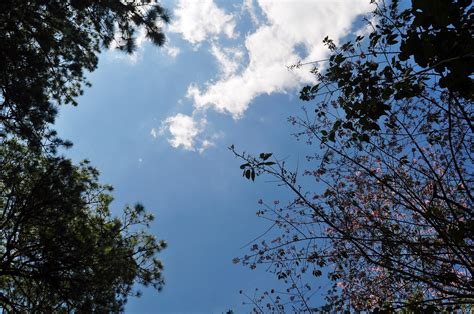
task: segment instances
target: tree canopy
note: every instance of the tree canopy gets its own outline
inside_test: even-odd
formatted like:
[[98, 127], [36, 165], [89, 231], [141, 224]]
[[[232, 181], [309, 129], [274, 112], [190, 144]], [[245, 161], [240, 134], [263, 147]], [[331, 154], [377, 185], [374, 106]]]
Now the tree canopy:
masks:
[[70, 160], [57, 154], [57, 149], [72, 144], [59, 138], [51, 127], [60, 104], [77, 104], [77, 98], [88, 84], [86, 75], [97, 67], [99, 53], [104, 48], [114, 47], [129, 53], [134, 52], [136, 32], [143, 29], [147, 37], [158, 47], [165, 41], [161, 26], [169, 20], [167, 13], [155, 0], [104, 1], [100, 0], [55, 0], [15, 1], [7, 0], [0, 3], [0, 124], [0, 310], [8, 312], [121, 312], [129, 296], [140, 294], [135, 285], [152, 286], [158, 290], [163, 287], [162, 264], [156, 255], [167, 245], [146, 231], [153, 219], [140, 204], [126, 207], [121, 216], [111, 215], [110, 207], [112, 187], [98, 183], [99, 172], [86, 161], [76, 165]]
[[2, 232], [0, 239], [0, 308], [9, 312], [68, 312], [73, 311], [96, 312], [118, 312], [122, 310], [128, 296], [134, 293], [132, 285], [139, 283], [161, 289], [163, 284], [161, 263], [155, 255], [167, 245], [139, 228], [148, 227], [153, 218], [151, 214], [146, 214], [142, 205], [127, 206], [122, 217], [113, 217], [108, 209], [112, 200], [111, 187], [97, 183], [98, 171], [84, 162], [78, 166], [73, 165], [70, 160], [60, 157], [40, 155], [16, 141], [7, 141], [0, 147], [0, 183], [1, 187], [0, 204], [1, 211], [0, 222]]
[[[262, 208], [256, 213], [273, 222], [267, 237], [251, 246], [251, 253], [238, 260], [254, 269], [261, 263], [287, 285], [286, 291], [265, 291], [261, 297], [251, 300], [257, 311], [266, 310], [280, 311], [289, 308], [297, 311], [332, 310], [346, 310], [391, 311], [403, 308], [411, 310], [433, 312], [471, 306], [474, 302], [474, 216], [472, 143], [473, 139], [472, 112], [473, 72], [474, 68], [473, 9], [471, 1], [433, 1], [413, 0], [410, 7], [401, 10], [397, 1], [377, 1], [369, 33], [339, 45], [326, 38], [330, 56], [322, 69], [313, 68], [318, 84], [302, 88], [301, 100], [316, 101], [313, 112], [305, 108], [303, 117], [293, 116], [289, 120], [298, 130], [295, 136], [310, 145], [315, 145], [314, 153], [307, 156], [307, 164], [302, 172], [301, 166], [292, 171], [284, 162], [267, 153], [256, 157], [231, 150], [246, 162], [241, 167], [249, 180], [263, 174], [273, 176], [292, 191], [296, 198], [286, 204], [261, 202]], [[316, 305], [314, 296], [318, 294], [318, 280], [324, 273], [333, 283], [326, 294], [326, 306]], [[317, 67], [321, 61], [309, 64]], [[313, 178], [312, 184], [308, 184], [308, 178]]]
[[76, 97], [82, 94], [83, 85], [89, 85], [86, 78], [86, 71], [92, 71], [97, 67], [98, 55], [103, 48], [112, 46], [129, 53], [134, 51], [136, 33], [141, 27], [146, 31], [146, 35], [154, 44], [161, 46], [165, 40], [161, 25], [170, 21], [167, 13], [156, 1], [150, 0], [99, 1], [95, 0], [54, 0], [17, 1], [7, 0], [0, 3], [0, 39], [2, 46], [0, 53], [0, 113], [1, 125], [0, 134], [13, 133], [37, 143], [47, 135], [56, 135], [45, 130], [46, 125], [54, 122], [58, 104], [76, 104]]

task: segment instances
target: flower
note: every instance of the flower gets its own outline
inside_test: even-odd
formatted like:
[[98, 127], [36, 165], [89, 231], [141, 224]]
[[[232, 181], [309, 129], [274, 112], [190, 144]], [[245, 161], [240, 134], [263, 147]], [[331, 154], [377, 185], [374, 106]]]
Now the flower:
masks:
[[347, 283], [345, 282], [337, 282], [337, 284], [336, 284], [338, 288], [345, 289], [347, 287]]

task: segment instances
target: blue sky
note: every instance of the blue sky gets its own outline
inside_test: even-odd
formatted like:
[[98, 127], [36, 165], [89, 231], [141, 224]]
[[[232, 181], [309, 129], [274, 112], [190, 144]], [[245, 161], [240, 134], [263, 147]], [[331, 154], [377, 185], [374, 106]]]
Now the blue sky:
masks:
[[295, 164], [304, 158], [305, 145], [295, 141], [290, 134], [295, 131], [286, 121], [287, 116], [299, 114], [303, 103], [298, 100], [298, 90], [302, 85], [314, 81], [307, 67], [288, 72], [286, 65], [325, 58], [327, 52], [320, 41], [327, 35], [337, 40], [359, 30], [353, 26], [361, 14], [370, 11], [369, 0], [220, 1], [206, 0], [181, 0], [162, 3], [172, 12], [173, 22], [166, 29], [168, 41], [164, 48], [155, 48], [139, 36], [139, 49], [133, 56], [127, 56], [115, 51], [107, 51], [101, 55], [98, 70], [89, 75], [92, 85], [79, 100], [79, 107], [62, 107], [55, 127], [62, 137], [73, 141], [74, 147], [64, 153], [77, 161], [87, 158], [101, 171], [101, 181], [115, 186], [113, 210], [118, 213], [125, 204], [140, 202], [157, 217], [151, 231], [170, 245], [160, 256], [164, 263], [166, 284], [162, 294], [146, 289], [142, 298], [130, 300], [126, 309], [128, 313], [210, 312], [219, 313], [232, 309], [237, 312], [248, 312], [250, 307], [242, 306], [243, 299], [239, 291], [275, 285], [275, 278], [261, 270], [250, 270], [232, 263], [232, 258], [247, 253], [243, 245], [264, 231], [266, 223], [255, 215], [258, 198], [269, 201], [291, 199], [288, 192], [263, 178], [251, 183], [243, 179], [239, 167], [240, 163], [226, 148], [233, 143], [238, 149], [254, 153], [270, 152]]

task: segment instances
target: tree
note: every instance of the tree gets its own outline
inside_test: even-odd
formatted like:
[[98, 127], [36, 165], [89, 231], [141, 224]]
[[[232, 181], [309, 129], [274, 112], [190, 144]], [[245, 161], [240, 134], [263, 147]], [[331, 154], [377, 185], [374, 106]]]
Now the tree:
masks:
[[9, 140], [0, 147], [0, 223], [1, 227], [0, 244], [0, 309], [7, 312], [121, 312], [128, 296], [138, 292], [133, 290], [135, 284], [150, 285], [160, 290], [163, 284], [162, 265], [155, 255], [166, 246], [165, 242], [157, 240], [141, 228], [148, 227], [154, 216], [145, 212], [142, 205], [127, 206], [121, 218], [110, 215], [109, 206], [112, 200], [110, 186], [102, 185], [97, 182], [98, 172], [85, 161], [77, 167], [65, 158], [40, 154], [18, 141]]
[[[314, 278], [326, 273], [333, 283], [326, 295], [327, 305], [321, 309], [385, 311], [401, 309], [432, 312], [444, 310], [451, 311], [474, 304], [474, 199], [472, 194], [473, 172], [472, 144], [473, 140], [472, 109], [474, 57], [473, 22], [471, 1], [435, 1], [413, 0], [411, 7], [400, 11], [397, 1], [377, 1], [374, 13], [376, 21], [368, 38], [361, 36], [338, 47], [331, 39], [324, 39], [331, 53], [325, 70], [313, 69], [319, 84], [302, 88], [301, 97], [304, 101], [318, 100], [313, 114], [305, 109], [303, 117], [293, 117], [288, 120], [299, 128], [296, 136], [310, 145], [320, 144], [313, 155], [307, 156], [307, 168], [301, 173], [290, 171], [284, 162], [264, 153], [256, 157], [230, 149], [246, 162], [241, 166], [248, 180], [264, 174], [273, 176], [294, 193], [295, 199], [285, 205], [260, 203], [263, 208], [256, 213], [273, 222], [274, 236], [253, 244], [249, 255], [242, 259], [243, 264], [254, 268], [261, 263], [287, 285], [287, 290], [279, 294], [273, 290], [252, 301], [258, 312], [266, 307], [270, 310], [279, 311], [289, 307], [299, 311], [316, 311]], [[313, 184], [308, 185], [302, 176], [314, 178]]]
[[91, 0], [45, 0], [17, 1], [7, 0], [0, 3], [0, 116], [0, 308], [7, 312], [121, 312], [128, 296], [140, 293], [132, 289], [135, 284], [151, 285], [160, 291], [164, 282], [161, 276], [162, 265], [155, 255], [166, 246], [140, 227], [148, 227], [153, 218], [140, 204], [126, 207], [121, 218], [113, 217], [109, 210], [111, 187], [98, 183], [98, 171], [85, 162], [75, 166], [70, 160], [56, 155], [57, 148], [72, 145], [66, 141], [62, 141], [50, 127], [61, 104], [77, 104], [76, 99], [89, 84], [86, 79], [86, 72], [95, 70], [101, 50], [112, 46], [129, 53], [135, 50], [135, 34], [142, 29], [154, 44], [160, 46], [165, 40], [161, 26], [169, 21], [166, 11], [154, 0], [131, 0], [113, 1]]
[[54, 122], [58, 104], [76, 104], [75, 98], [81, 94], [83, 85], [89, 85], [85, 76], [85, 71], [92, 71], [97, 67], [98, 55], [103, 48], [113, 45], [122, 50], [129, 53], [135, 49], [135, 36], [138, 29], [142, 28], [146, 31], [146, 35], [154, 44], [161, 46], [165, 39], [160, 25], [169, 21], [166, 11], [154, 0], [124, 0], [120, 1], [76, 0], [47, 0], [19, 1], [8, 0], [0, 2], [0, 40], [2, 44], [0, 51], [0, 134], [3, 138], [9, 132], [27, 139], [33, 144], [38, 145], [46, 137], [55, 138], [55, 133], [45, 127]]

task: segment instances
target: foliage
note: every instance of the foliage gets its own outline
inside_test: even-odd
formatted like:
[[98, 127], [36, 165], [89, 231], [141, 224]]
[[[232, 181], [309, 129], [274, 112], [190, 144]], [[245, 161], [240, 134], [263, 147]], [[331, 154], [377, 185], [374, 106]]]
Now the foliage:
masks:
[[111, 216], [109, 209], [112, 198], [110, 194], [111, 187], [97, 183], [98, 171], [85, 162], [76, 167], [70, 160], [59, 157], [41, 155], [16, 141], [6, 141], [0, 147], [0, 223], [1, 227], [0, 244], [0, 309], [9, 312], [118, 312], [122, 310], [128, 296], [135, 293], [132, 289], [136, 283], [161, 289], [163, 284], [161, 262], [154, 256], [167, 245], [162, 241], [158, 241], [140, 227], [148, 227], [154, 216], [145, 212], [142, 205], [127, 206], [121, 218]]
[[113, 46], [130, 53], [135, 49], [135, 37], [139, 28], [143, 28], [148, 38], [157, 45], [164, 44], [164, 36], [159, 24], [168, 22], [168, 16], [163, 8], [154, 0], [125, 0], [119, 1], [97, 0], [46, 0], [20, 1], [6, 0], [0, 2], [0, 41], [2, 45], [0, 52], [0, 134], [3, 138], [6, 133], [13, 133], [29, 140], [34, 144], [39, 144], [44, 137], [54, 138], [56, 134], [44, 127], [53, 122], [57, 111], [57, 104], [76, 104], [76, 97], [82, 94], [82, 85], [89, 85], [85, 77], [85, 71], [92, 71], [97, 67], [98, 55], [102, 48]]
[[[317, 73], [319, 84], [304, 87], [301, 92], [301, 99], [308, 101], [321, 96], [337, 101], [337, 105], [344, 110], [344, 119], [335, 122], [324, 138], [333, 139], [337, 130], [341, 128], [357, 132], [358, 140], [366, 139], [368, 131], [381, 129], [377, 119], [383, 116], [387, 116], [394, 102], [400, 100], [409, 100], [415, 97], [426, 97], [431, 92], [430, 88], [434, 85], [457, 97], [472, 101], [474, 86], [471, 76], [474, 70], [473, 9], [469, 1], [415, 1], [412, 8], [398, 12], [398, 1], [392, 1], [390, 6], [379, 7], [374, 14], [380, 19], [369, 36], [368, 43], [364, 42], [364, 36], [358, 36], [354, 42], [347, 42], [339, 48], [327, 37], [324, 42], [332, 52], [327, 71]], [[464, 118], [472, 125], [470, 118], [464, 112]]]
[[135, 284], [151, 285], [160, 291], [164, 282], [161, 276], [162, 265], [155, 255], [166, 246], [163, 241], [158, 241], [141, 227], [148, 227], [153, 218], [140, 204], [125, 207], [122, 217], [113, 217], [109, 211], [111, 186], [98, 184], [98, 171], [84, 162], [76, 166], [69, 160], [56, 155], [57, 147], [70, 146], [69, 142], [60, 140], [50, 126], [54, 121], [58, 106], [62, 104], [77, 104], [76, 98], [82, 94], [84, 85], [89, 86], [85, 72], [95, 70], [101, 49], [113, 47], [131, 54], [135, 49], [136, 34], [143, 31], [154, 44], [160, 46], [165, 41], [161, 26], [169, 21], [166, 11], [154, 0], [43, 0], [21, 1], [6, 0], [0, 2], [0, 112], [0, 308], [7, 312], [121, 312], [128, 296], [140, 293], [132, 289]]
[[293, 117], [288, 120], [298, 128], [297, 138], [304, 139], [308, 145], [318, 145], [313, 154], [308, 156], [306, 169], [301, 173], [289, 170], [283, 161], [274, 158], [275, 165], [266, 165], [265, 160], [231, 150], [246, 162], [241, 166], [247, 178], [265, 174], [273, 176], [294, 193], [295, 199], [286, 205], [261, 203], [262, 207], [257, 214], [273, 222], [272, 229], [262, 241], [252, 244], [251, 253], [242, 259], [243, 264], [254, 268], [261, 263], [289, 286], [286, 291], [268, 291], [254, 301], [257, 309], [280, 311], [290, 308], [297, 311], [316, 311], [314, 278], [327, 274], [332, 283], [326, 296], [327, 304], [325, 310], [359, 310], [382, 311], [401, 309], [432, 312], [443, 310], [451, 311], [474, 304], [474, 199], [472, 194], [473, 172], [472, 77], [474, 68], [473, 9], [470, 1], [433, 1], [413, 0], [410, 9], [398, 10], [398, 1], [377, 2], [374, 14], [376, 21], [368, 38], [361, 36], [338, 47], [331, 39], [324, 40], [332, 53], [324, 70], [314, 69], [319, 83], [302, 89], [301, 100], [318, 100], [314, 114], [305, 110], [303, 117]]

